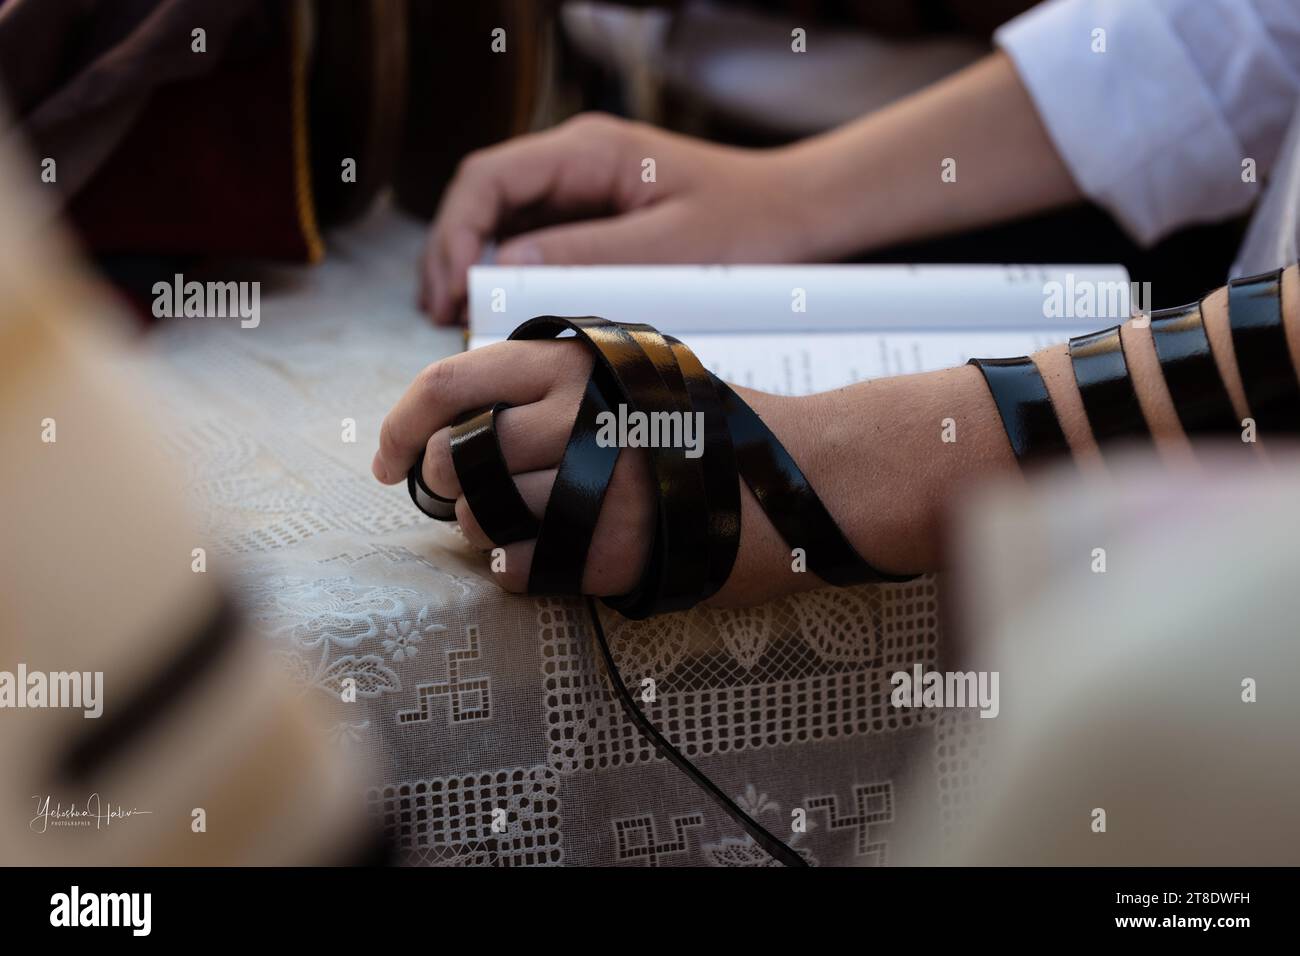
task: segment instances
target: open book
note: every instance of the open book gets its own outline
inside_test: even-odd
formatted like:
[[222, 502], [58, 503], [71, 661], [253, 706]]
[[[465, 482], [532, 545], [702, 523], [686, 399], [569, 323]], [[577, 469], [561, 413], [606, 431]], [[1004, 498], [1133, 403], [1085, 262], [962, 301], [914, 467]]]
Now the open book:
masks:
[[957, 366], [971, 357], [1019, 356], [1129, 318], [1130, 283], [1124, 267], [1106, 265], [956, 266], [798, 265], [794, 266], [474, 266], [469, 273], [470, 348], [503, 339], [522, 321], [536, 315], [598, 315], [617, 321], [646, 323], [685, 342], [711, 371], [730, 382], [780, 394], [808, 394], [871, 378]]

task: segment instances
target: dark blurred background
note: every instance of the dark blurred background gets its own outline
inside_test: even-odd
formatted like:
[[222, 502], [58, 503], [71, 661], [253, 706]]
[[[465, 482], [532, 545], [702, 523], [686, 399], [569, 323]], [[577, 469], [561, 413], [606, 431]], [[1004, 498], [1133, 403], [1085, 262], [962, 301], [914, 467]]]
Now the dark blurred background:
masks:
[[[1027, 0], [756, 0], [596, 3], [553, 0], [477, 0], [473, 3], [389, 0], [0, 0], [0, 76], [19, 135], [37, 157], [58, 157], [57, 191], [68, 219], [99, 266], [124, 291], [137, 293], [176, 270], [199, 271], [211, 256], [314, 262], [324, 254], [328, 229], [356, 220], [383, 193], [416, 217], [430, 218], [459, 161], [473, 150], [595, 108], [715, 140], [760, 148], [818, 134], [917, 90], [987, 53], [994, 28], [1031, 5]], [[1142, 250], [1099, 208], [1084, 206], [968, 234], [878, 251], [861, 262], [1121, 262], [1135, 280], [1152, 281], [1159, 307], [1187, 301], [1224, 278], [1243, 231], [1241, 221], [1190, 228]], [[791, 31], [798, 26], [809, 34], [806, 56], [789, 57]], [[338, 172], [345, 157], [356, 162], [356, 181], [345, 183]], [[204, 56], [194, 56], [194, 24], [205, 25]], [[505, 30], [505, 51], [492, 50], [495, 29]]]

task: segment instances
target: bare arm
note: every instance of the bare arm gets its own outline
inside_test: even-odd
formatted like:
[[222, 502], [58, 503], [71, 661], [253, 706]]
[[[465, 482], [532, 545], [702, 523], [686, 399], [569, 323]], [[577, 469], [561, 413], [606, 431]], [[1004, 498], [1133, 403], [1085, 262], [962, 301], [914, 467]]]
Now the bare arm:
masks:
[[[848, 125], [790, 148], [788, 158], [807, 182], [813, 207], [824, 212], [807, 235], [806, 258], [837, 258], [850, 253], [1009, 220], [1080, 200], [1080, 193], [1047, 134], [1031, 100], [1008, 57], [998, 52], [919, 92]], [[954, 182], [940, 179], [944, 160], [953, 160]]]
[[[787, 147], [763, 150], [729, 148], [598, 114], [580, 116], [554, 128], [479, 151], [466, 158], [446, 192], [430, 231], [421, 274], [421, 302], [438, 323], [457, 320], [466, 298], [466, 273], [491, 239], [503, 239], [497, 261], [510, 264], [816, 261], [1012, 218], [1078, 200], [1079, 193], [1048, 138], [1009, 59], [998, 52], [927, 89], [831, 133]], [[506, 237], [510, 224], [522, 210], [542, 220], [541, 227]], [[955, 160], [955, 182], [941, 179], [946, 159]]]
[[[890, 569], [918, 571], [940, 567], [943, 519], [963, 485], [973, 479], [1020, 471], [990, 393], [977, 368], [965, 367], [874, 381], [804, 399], [819, 425], [795, 453], [798, 460], [807, 462], [820, 494], [839, 505], [835, 513], [863, 555]], [[1142, 321], [1131, 320], [1121, 328], [1130, 377], [1159, 456], [1174, 469], [1195, 467], [1191, 443], [1182, 428], [1154, 350], [1150, 328]], [[1085, 469], [1102, 470], [1106, 465], [1092, 434], [1065, 345], [1036, 352], [1033, 358], [1043, 377], [1074, 459]], [[1202, 320], [1222, 379], [1239, 421], [1250, 415], [1233, 348], [1225, 288], [1219, 288], [1202, 300]], [[1291, 362], [1300, 369], [1300, 273], [1294, 264], [1283, 273], [1282, 305]], [[848, 449], [863, 457], [864, 467], [853, 474], [835, 466]], [[957, 442], [945, 444], [940, 437], [944, 418], [956, 421]], [[1267, 436], [1243, 453], [1253, 456], [1268, 453]], [[1224, 442], [1239, 442], [1241, 436], [1225, 436]]]

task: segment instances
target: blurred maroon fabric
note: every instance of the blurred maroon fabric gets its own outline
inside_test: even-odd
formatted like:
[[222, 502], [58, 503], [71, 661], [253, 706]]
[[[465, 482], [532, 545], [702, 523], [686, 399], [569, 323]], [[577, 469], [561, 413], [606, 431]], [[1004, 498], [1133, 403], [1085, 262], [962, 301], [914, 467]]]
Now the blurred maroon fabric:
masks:
[[[227, 254], [295, 260], [311, 259], [318, 243], [307, 197], [306, 165], [294, 151], [304, 117], [295, 117], [296, 80], [289, 0], [6, 0], [0, 8], [0, 77], [23, 136], [39, 158], [53, 157], [70, 219], [94, 254]], [[205, 29], [206, 52], [192, 50], [192, 30]]]

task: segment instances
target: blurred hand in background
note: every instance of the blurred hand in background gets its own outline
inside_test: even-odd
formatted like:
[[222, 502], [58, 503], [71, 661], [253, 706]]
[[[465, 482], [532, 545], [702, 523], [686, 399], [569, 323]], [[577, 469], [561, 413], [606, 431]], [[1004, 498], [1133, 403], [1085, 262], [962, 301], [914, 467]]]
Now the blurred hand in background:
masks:
[[769, 262], [801, 260], [807, 254], [803, 239], [813, 224], [792, 154], [786, 149], [753, 150], [718, 145], [602, 114], [582, 114], [556, 127], [472, 153], [461, 163], [433, 222], [421, 274], [421, 304], [441, 325], [458, 320], [465, 301], [467, 271], [494, 238], [504, 238], [495, 261], [513, 265], [642, 262]]

